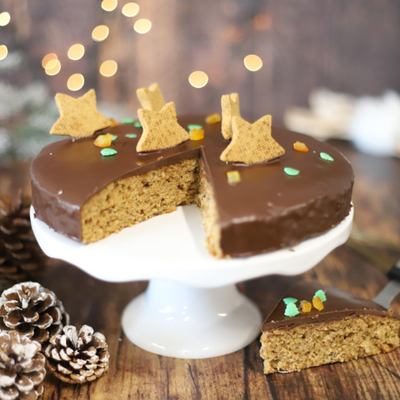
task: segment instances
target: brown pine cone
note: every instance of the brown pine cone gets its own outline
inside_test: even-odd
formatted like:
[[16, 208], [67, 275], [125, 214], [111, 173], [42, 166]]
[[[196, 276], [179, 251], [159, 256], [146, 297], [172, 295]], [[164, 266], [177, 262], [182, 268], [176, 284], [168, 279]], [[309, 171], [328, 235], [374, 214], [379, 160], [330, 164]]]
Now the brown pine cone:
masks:
[[14, 330], [23, 335], [39, 342], [43, 345], [47, 343], [50, 337], [62, 331], [62, 328], [69, 323], [69, 316], [65, 311], [64, 307], [61, 301], [57, 299], [56, 295], [51, 291], [42, 287], [39, 283], [33, 282], [26, 282], [17, 284], [3, 292], [0, 298], [0, 329], [5, 331]]
[[45, 366], [46, 362], [45, 356], [40, 352], [41, 348], [41, 344], [28, 338], [20, 336], [16, 331], [9, 332], [0, 332], [0, 400], [12, 400], [16, 399], [25, 400], [36, 400], [43, 392], [43, 387], [42, 383], [46, 374]]
[[31, 228], [29, 212], [31, 202], [29, 198], [19, 195], [18, 199], [14, 205], [9, 197], [0, 195], [0, 286], [3, 290], [18, 282], [31, 280], [33, 275], [40, 273], [43, 269], [46, 258], [35, 238]]
[[47, 365], [48, 369], [54, 373], [62, 381], [73, 384], [80, 384], [97, 379], [108, 370], [109, 364], [109, 356], [108, 347], [105, 337], [101, 333], [95, 332], [89, 325], [83, 325], [78, 333], [75, 326], [70, 325], [63, 328], [64, 334], [57, 334], [50, 339], [50, 343], [45, 352], [48, 361]]

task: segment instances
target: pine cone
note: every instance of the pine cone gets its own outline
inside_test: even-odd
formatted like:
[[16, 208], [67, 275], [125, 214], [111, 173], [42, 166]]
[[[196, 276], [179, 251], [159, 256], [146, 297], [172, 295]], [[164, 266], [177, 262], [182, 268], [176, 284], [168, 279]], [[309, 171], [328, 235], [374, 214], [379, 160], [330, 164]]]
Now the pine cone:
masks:
[[83, 325], [78, 333], [75, 326], [70, 325], [63, 328], [64, 334], [57, 334], [50, 339], [50, 343], [45, 352], [48, 362], [47, 367], [51, 371], [62, 381], [73, 384], [80, 384], [97, 379], [108, 370], [109, 364], [109, 356], [108, 347], [105, 337], [101, 333], [95, 332], [89, 325]]
[[3, 292], [0, 298], [0, 329], [6, 331], [15, 330], [22, 335], [30, 338], [39, 342], [43, 345], [47, 343], [50, 337], [62, 331], [63, 326], [69, 324], [69, 316], [65, 311], [64, 307], [61, 301], [57, 299], [56, 295], [51, 291], [42, 287], [39, 283], [33, 282], [26, 282], [17, 284]]
[[46, 258], [35, 238], [31, 228], [29, 213], [30, 203], [30, 199], [19, 195], [16, 205], [6, 196], [0, 196], [0, 285], [3, 290], [18, 282], [31, 280], [34, 273], [40, 273], [43, 269]]
[[45, 366], [46, 362], [45, 356], [40, 352], [41, 348], [41, 344], [28, 338], [20, 336], [16, 331], [9, 332], [0, 332], [0, 400], [12, 400], [16, 399], [27, 400], [36, 400], [43, 392], [43, 387], [42, 383], [46, 374]]

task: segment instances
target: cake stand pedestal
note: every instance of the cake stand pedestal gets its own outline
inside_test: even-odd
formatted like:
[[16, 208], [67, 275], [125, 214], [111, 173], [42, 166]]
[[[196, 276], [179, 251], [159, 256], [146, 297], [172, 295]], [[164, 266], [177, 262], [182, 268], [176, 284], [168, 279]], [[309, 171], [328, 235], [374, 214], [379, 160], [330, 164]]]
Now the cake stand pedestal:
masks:
[[201, 224], [201, 215], [196, 206], [185, 206], [172, 213], [154, 218], [95, 243], [84, 245], [55, 232], [46, 224], [34, 217], [34, 208], [31, 209], [32, 228], [39, 244], [49, 257], [61, 259], [75, 265], [96, 278], [111, 282], [125, 282], [137, 280], [150, 280], [148, 289], [129, 303], [123, 312], [122, 325], [126, 336], [136, 345], [155, 354], [190, 359], [214, 357], [228, 354], [241, 349], [253, 341], [260, 332], [262, 317], [257, 307], [237, 289], [234, 283], [270, 274], [293, 275], [300, 274], [313, 267], [331, 251], [346, 241], [350, 233], [353, 217], [353, 208], [344, 221], [326, 233], [302, 242], [295, 246], [252, 257], [214, 260], [204, 248], [205, 233]]

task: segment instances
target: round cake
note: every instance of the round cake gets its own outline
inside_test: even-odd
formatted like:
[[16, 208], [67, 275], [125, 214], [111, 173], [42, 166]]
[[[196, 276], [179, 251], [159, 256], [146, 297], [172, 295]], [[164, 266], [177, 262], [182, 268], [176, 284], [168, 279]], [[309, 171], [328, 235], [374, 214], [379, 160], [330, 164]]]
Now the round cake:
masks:
[[[185, 130], [190, 125], [201, 125], [204, 130], [204, 138], [200, 140], [189, 140], [171, 148], [139, 154], [136, 149], [143, 129], [132, 123], [119, 125], [105, 129], [90, 137], [63, 140], [45, 147], [32, 163], [31, 173], [32, 189], [32, 202], [36, 216], [58, 232], [84, 243], [100, 240], [111, 234], [160, 214], [173, 211], [177, 206], [194, 203], [200, 207], [207, 236], [207, 248], [216, 257], [247, 256], [295, 244], [307, 238], [327, 231], [342, 221], [350, 211], [354, 177], [351, 165], [340, 153], [331, 146], [304, 135], [277, 128], [272, 128], [272, 137], [285, 149], [285, 155], [271, 162], [248, 165], [220, 161], [220, 156], [229, 143], [221, 134], [221, 123], [207, 124], [202, 116], [185, 116], [177, 119]], [[106, 133], [113, 134], [112, 155], [105, 156], [93, 143], [96, 137]], [[298, 141], [305, 143], [309, 152], [296, 151], [293, 146]], [[240, 178], [232, 182], [228, 177], [233, 171]]]

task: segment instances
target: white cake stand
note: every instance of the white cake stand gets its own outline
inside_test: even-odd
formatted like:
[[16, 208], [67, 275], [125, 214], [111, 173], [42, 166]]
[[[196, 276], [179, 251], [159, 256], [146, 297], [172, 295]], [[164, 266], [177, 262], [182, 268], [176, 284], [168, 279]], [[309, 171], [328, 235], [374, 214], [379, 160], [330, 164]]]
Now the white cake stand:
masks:
[[346, 241], [350, 233], [353, 217], [353, 209], [348, 217], [327, 233], [305, 241], [293, 247], [247, 258], [214, 260], [204, 248], [205, 235], [201, 222], [200, 212], [196, 206], [178, 207], [176, 212], [159, 216], [95, 243], [84, 245], [63, 236], [35, 217], [33, 207], [31, 211], [32, 228], [39, 244], [48, 256], [66, 261], [75, 265], [96, 278], [111, 282], [122, 282], [138, 280], [150, 280], [148, 289], [129, 303], [123, 312], [122, 325], [126, 336], [136, 345], [153, 353], [166, 356], [191, 359], [214, 357], [231, 353], [244, 347], [254, 340], [260, 332], [262, 317], [258, 308], [246, 297], [237, 290], [235, 283], [270, 274], [293, 275], [300, 274], [313, 267], [331, 251]]

